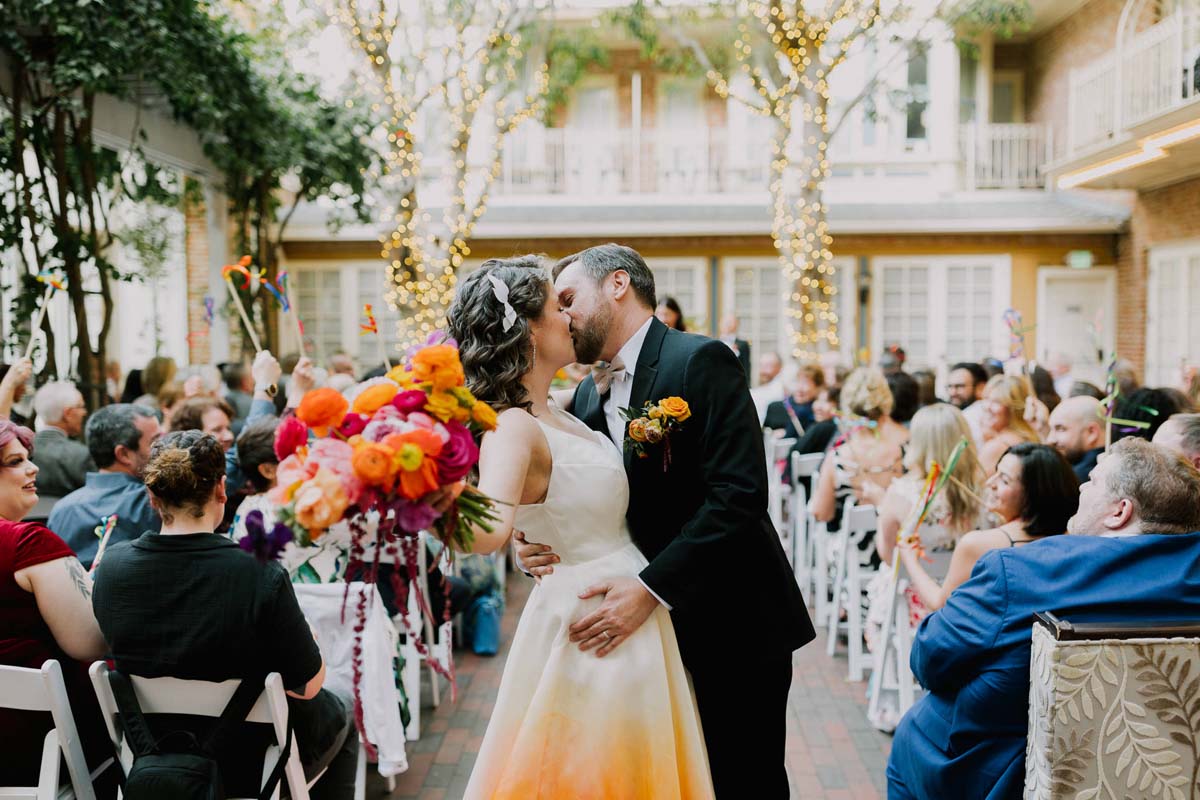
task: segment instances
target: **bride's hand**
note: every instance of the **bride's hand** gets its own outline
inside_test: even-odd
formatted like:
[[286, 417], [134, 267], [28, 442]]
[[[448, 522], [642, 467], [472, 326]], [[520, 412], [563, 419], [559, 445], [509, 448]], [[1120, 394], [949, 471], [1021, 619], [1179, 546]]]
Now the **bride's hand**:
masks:
[[553, 573], [553, 564], [558, 563], [560, 559], [547, 545], [527, 542], [524, 533], [520, 531], [515, 531], [514, 536], [516, 543], [516, 554], [519, 568], [536, 578], [544, 577]]

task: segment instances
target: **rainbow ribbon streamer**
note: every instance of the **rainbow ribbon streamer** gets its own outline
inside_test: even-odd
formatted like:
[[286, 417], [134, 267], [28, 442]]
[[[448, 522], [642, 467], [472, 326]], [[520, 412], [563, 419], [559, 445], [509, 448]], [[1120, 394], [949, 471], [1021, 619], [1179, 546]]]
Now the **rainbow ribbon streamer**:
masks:
[[373, 308], [371, 304], [364, 304], [364, 312], [367, 320], [367, 324], [360, 324], [360, 335], [374, 334], [378, 335], [378, 328], [376, 319], [373, 313]]
[[215, 300], [211, 295], [207, 295], [203, 298], [204, 310], [205, 308], [204, 318], [205, 324], [211, 328], [215, 318]]
[[283, 310], [286, 312], [291, 310], [289, 299], [289, 274], [285, 269], [278, 273], [276, 280], [275, 285], [283, 300]]
[[286, 295], [281, 292], [278, 287], [266, 280], [262, 280], [261, 284], [263, 288], [267, 289], [275, 299], [281, 309], [285, 312], [289, 311], [290, 307], [287, 301]]
[[50, 270], [45, 270], [34, 276], [38, 282], [45, 284], [57, 290], [62, 291], [66, 291], [66, 279], [62, 275]]
[[[1114, 414], [1117, 400], [1121, 396], [1119, 382], [1116, 377], [1116, 366], [1117, 360], [1115, 352], [1108, 365], [1106, 379], [1106, 390], [1110, 393], [1100, 401], [1103, 411], [1097, 416], [1106, 424], [1106, 449], [1111, 443], [1111, 429], [1114, 425], [1118, 426], [1118, 432], [1126, 433], [1141, 429], [1147, 429], [1151, 427], [1151, 423], [1145, 421], [1133, 420], [1118, 417]], [[1158, 410], [1147, 406], [1137, 406], [1138, 410], [1144, 411], [1152, 416], [1159, 416]]]
[[1019, 311], [1009, 307], [1003, 313], [1002, 318], [1009, 332], [1010, 344], [1010, 354], [1009, 359], [1013, 360], [1025, 357], [1025, 333], [1033, 330], [1034, 326], [1023, 327], [1023, 317]]
[[240, 288], [248, 290], [251, 284], [251, 274], [248, 268], [244, 265], [240, 263], [236, 265], [225, 265], [222, 269], [222, 275], [225, 280], [233, 282], [233, 275], [240, 274], [245, 278]]

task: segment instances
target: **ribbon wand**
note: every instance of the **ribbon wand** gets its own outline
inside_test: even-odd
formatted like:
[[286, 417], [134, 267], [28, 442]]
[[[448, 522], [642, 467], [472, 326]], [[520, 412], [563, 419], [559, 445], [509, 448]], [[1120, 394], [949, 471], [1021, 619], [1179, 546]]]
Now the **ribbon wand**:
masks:
[[391, 371], [392, 365], [387, 355], [386, 348], [383, 338], [379, 332], [377, 322], [373, 312], [373, 308], [371, 304], [364, 304], [364, 313], [368, 323], [360, 325], [360, 335], [373, 334], [377, 337], [380, 353], [386, 367], [387, 371]]
[[250, 279], [248, 270], [244, 264], [239, 263], [238, 265], [227, 265], [222, 269], [222, 273], [228, 293], [240, 316], [256, 352], [263, 350], [258, 337], [236, 290], [233, 285], [232, 274], [241, 273], [246, 275], [246, 285], [242, 288], [248, 288]]
[[63, 280], [47, 272], [36, 276], [37, 281], [46, 284], [46, 288], [43, 294], [42, 302], [35, 320], [30, 329], [30, 337], [22, 358], [30, 358], [36, 337], [36, 333], [41, 327], [48, 309], [49, 303], [56, 289], [66, 289]]
[[94, 576], [104, 554], [106, 547], [115, 528], [118, 517], [115, 513], [105, 517], [101, 520], [103, 527], [96, 529], [100, 539], [96, 555], [89, 570], [89, 576]]

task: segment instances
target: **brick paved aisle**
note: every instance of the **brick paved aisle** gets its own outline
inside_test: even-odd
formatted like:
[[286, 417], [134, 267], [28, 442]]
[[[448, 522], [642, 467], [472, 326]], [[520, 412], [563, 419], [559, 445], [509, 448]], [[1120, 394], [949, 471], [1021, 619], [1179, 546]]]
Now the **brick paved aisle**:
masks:
[[[891, 739], [871, 729], [865, 722], [864, 685], [845, 681], [846, 664], [844, 654], [830, 660], [825, 654], [823, 636], [797, 653], [789, 705], [787, 755], [793, 797], [808, 800], [862, 800], [885, 797], [884, 770]], [[459, 691], [457, 703], [451, 704], [445, 691], [440, 708], [432, 709], [426, 670], [423, 698], [422, 738], [409, 744], [409, 771], [397, 777], [396, 790], [389, 797], [428, 800], [457, 800], [461, 798], [492, 709], [513, 631], [532, 584], [523, 575], [510, 575], [506, 609], [503, 621], [503, 648], [495, 658], [483, 658], [466, 651], [455, 652]], [[377, 798], [388, 796], [383, 780], [372, 771], [367, 796]], [[751, 692], [752, 682], [747, 680], [740, 690]]]

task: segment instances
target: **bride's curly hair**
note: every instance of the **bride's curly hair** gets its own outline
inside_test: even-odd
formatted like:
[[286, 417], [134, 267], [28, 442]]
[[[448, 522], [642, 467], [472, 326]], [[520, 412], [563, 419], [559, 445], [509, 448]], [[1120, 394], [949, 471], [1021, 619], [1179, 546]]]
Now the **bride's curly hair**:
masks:
[[[534, 254], [505, 259], [489, 259], [460, 283], [448, 315], [449, 332], [458, 343], [468, 387], [477, 398], [500, 410], [515, 407], [530, 410], [531, 401], [521, 379], [534, 365], [534, 351], [529, 323], [540, 319], [551, 288], [551, 281], [543, 258]], [[507, 286], [509, 304], [516, 313], [515, 323], [505, 332], [504, 327], [505, 310], [488, 276], [494, 276]]]

